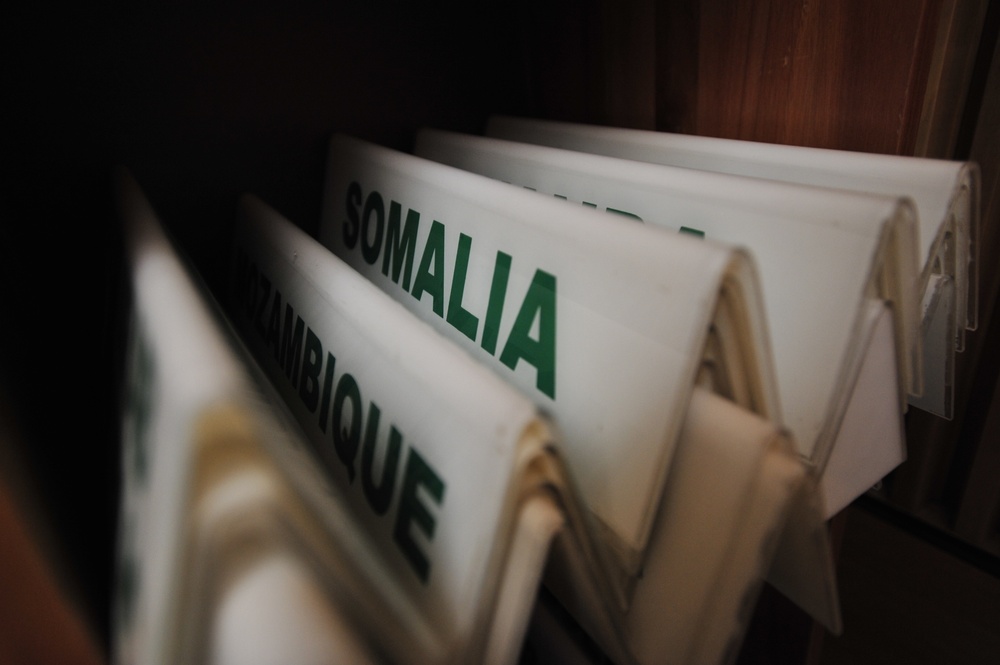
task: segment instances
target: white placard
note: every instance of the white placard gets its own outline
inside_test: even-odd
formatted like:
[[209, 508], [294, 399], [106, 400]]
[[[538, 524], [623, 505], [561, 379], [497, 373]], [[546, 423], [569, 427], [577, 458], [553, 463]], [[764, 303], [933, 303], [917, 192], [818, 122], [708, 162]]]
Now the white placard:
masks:
[[332, 139], [320, 238], [325, 245], [422, 318], [515, 385], [554, 417], [565, 438], [570, 466], [591, 509], [613, 534], [626, 569], [635, 570], [645, 548], [688, 401], [702, 365], [706, 339], [724, 288], [741, 303], [734, 327], [745, 344], [731, 371], [751, 385], [751, 406], [767, 416], [777, 414], [774, 382], [753, 267], [746, 255], [723, 245], [667, 236], [654, 229], [627, 222], [608, 224], [606, 215], [569, 206], [473, 174], [338, 135]]
[[[432, 635], [437, 655], [415, 654], [416, 662], [510, 662], [515, 659], [552, 538], [563, 528], [581, 529], [574, 500], [554, 453], [556, 437], [531, 402], [416, 317], [356, 271], [261, 202], [248, 196], [241, 204], [233, 285], [234, 315], [248, 343], [307, 432], [330, 477], [346, 494], [356, 516], [382, 552], [390, 552], [390, 582], [408, 606], [409, 632]], [[601, 564], [589, 553], [587, 582], [610, 590]], [[575, 533], [576, 542], [590, 542], [588, 533]]]
[[[261, 384], [217, 310], [180, 259], [134, 180], [124, 172], [119, 179], [118, 206], [126, 228], [125, 242], [132, 301], [122, 428], [123, 451], [122, 496], [115, 609], [114, 660], [119, 663], [207, 662], [204, 645], [214, 627], [216, 595], [210, 593], [211, 582], [226, 577], [209, 554], [211, 540], [221, 534], [241, 533], [244, 538], [237, 549], [245, 552], [248, 538], [266, 541], [272, 549], [283, 551], [325, 582], [321, 600], [331, 610], [337, 603], [328, 592], [339, 588], [344, 602], [339, 611], [358, 615], [370, 590], [363, 580], [376, 581], [382, 576], [379, 561], [317, 476], [311, 459], [304, 456], [303, 438], [268, 387]], [[208, 509], [207, 495], [221, 498], [226, 517], [268, 514], [284, 528], [285, 540], [258, 528], [234, 529], [231, 521]], [[302, 636], [302, 648], [335, 661], [347, 652], [314, 632]], [[322, 530], [326, 537], [305, 553], [292, 542], [308, 530]], [[316, 603], [297, 594], [284, 598], [290, 612]], [[344, 549], [353, 551], [350, 560], [361, 563], [344, 578]], [[192, 585], [198, 570], [207, 567], [217, 574]], [[311, 565], [320, 560], [337, 560], [342, 567]], [[242, 492], [215, 491], [241, 484]], [[219, 486], [206, 481], [214, 472]]]
[[[889, 387], [882, 393], [889, 411], [906, 408], [900, 386], [919, 384], [920, 354], [916, 233], [913, 210], [905, 199], [828, 189], [665, 166], [510, 141], [424, 129], [415, 143], [418, 155], [573, 202], [601, 209], [674, 232], [695, 233], [747, 248], [758, 259], [785, 421], [794, 434], [801, 454], [822, 472], [835, 446], [884, 451], [879, 464], [837, 466], [838, 473], [824, 476], [824, 490], [837, 501], [829, 503], [829, 515], [843, 508], [846, 495], [853, 500], [903, 460], [899, 438], [885, 437], [879, 429], [852, 431], [849, 441], [840, 442], [840, 433], [868, 348], [872, 320], [867, 315], [869, 302], [885, 300], [894, 316], [896, 359], [878, 379]], [[874, 397], [870, 390], [856, 398], [864, 403]], [[893, 354], [893, 341], [889, 338], [886, 348]]]
[[[926, 324], [923, 346], [927, 354], [946, 355], [946, 360], [929, 357], [925, 362], [953, 366], [953, 355], [964, 348], [964, 332], [977, 326], [979, 195], [979, 169], [974, 163], [771, 144], [756, 142], [496, 116], [490, 120], [487, 131], [490, 136], [677, 167], [860, 192], [911, 198], [917, 212], [922, 293], [932, 288], [932, 275], [954, 280], [954, 305], [934, 310], [941, 315], [952, 311], [952, 318], [943, 324]], [[953, 372], [929, 375], [934, 384], [926, 392], [939, 399], [912, 397], [911, 403], [944, 417], [951, 418]]]
[[[779, 427], [760, 416], [764, 414], [779, 422], [755, 273], [746, 255], [730, 246], [670, 234], [548, 198], [449, 167], [338, 135], [332, 140], [320, 237], [322, 241], [383, 289], [535, 400], [564, 433], [569, 467], [580, 480], [581, 493], [602, 524], [620, 565], [616, 577], [630, 650], [644, 662], [679, 661], [694, 647], [695, 633], [675, 632], [676, 640], [646, 650], [642, 645], [664, 631], [663, 618], [690, 613], [731, 639], [739, 639], [746, 624], [739, 607], [751, 601], [773, 553], [790, 506], [808, 486], [805, 470]], [[809, 508], [796, 523], [792, 558], [822, 562], [816, 604], [831, 608], [825, 618], [836, 629], [840, 613], [829, 593], [829, 548], [818, 512]], [[535, 350], [551, 342], [554, 376], [542, 379], [538, 354], [508, 364], [499, 350], [520, 328]], [[546, 581], [571, 607], [588, 600], [576, 585], [580, 578], [551, 565]], [[786, 470], [781, 492], [759, 494], [763, 477], [774, 477], [775, 465]], [[692, 560], [685, 545], [692, 526], [710, 555]], [[673, 456], [709, 439], [715, 454]], [[583, 611], [576, 616], [602, 645], [601, 628]], [[748, 509], [758, 516], [755, 530], [738, 528]], [[545, 305], [531, 289], [549, 289]], [[652, 570], [668, 570], [680, 577], [652, 575]], [[699, 581], [681, 585], [675, 583], [689, 574]], [[714, 573], [731, 570], [722, 584]], [[711, 504], [718, 510], [712, 517], [703, 508]]]
[[[592, 568], [601, 565], [554, 450], [554, 437], [532, 403], [434, 332], [307, 236], [258, 202], [246, 202], [237, 286], [250, 344], [262, 347], [271, 376], [296, 376], [293, 387], [272, 386], [236, 338], [212, 300], [180, 260], [133, 181], [124, 180], [122, 202], [135, 303], [124, 426], [125, 463], [116, 659], [121, 663], [225, 662], [241, 653], [231, 636], [265, 621], [275, 641], [293, 640], [297, 654], [320, 655], [323, 662], [357, 661], [413, 663], [514, 663], [551, 541], [568, 522], [579, 559]], [[247, 606], [274, 563], [293, 583], [265, 609]], [[589, 570], [580, 578], [601, 599], [613, 598], [605, 572]], [[315, 622], [281, 623], [301, 612], [314, 612]], [[328, 437], [316, 437], [322, 412], [328, 414]], [[335, 629], [348, 637], [334, 641], [326, 631]], [[255, 340], [257, 322], [265, 324], [262, 340]]]

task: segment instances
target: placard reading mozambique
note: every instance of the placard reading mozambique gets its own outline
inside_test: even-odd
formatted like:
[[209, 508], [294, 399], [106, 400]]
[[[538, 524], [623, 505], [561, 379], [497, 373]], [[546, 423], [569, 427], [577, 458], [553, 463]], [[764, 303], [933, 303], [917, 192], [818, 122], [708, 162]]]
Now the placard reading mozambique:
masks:
[[[432, 643], [411, 647], [406, 662], [514, 662], [553, 537], [559, 536], [563, 551], [583, 564], [574, 572], [578, 586], [589, 588], [604, 607], [614, 607], [612, 587], [603, 563], [609, 558], [598, 553], [560, 459], [558, 436], [529, 400], [424, 323], [336, 256], [260, 201], [246, 196], [240, 208], [232, 285], [234, 313], [248, 343], [310, 437], [312, 446], [325, 462], [327, 475], [348, 499], [359, 523], [389, 563], [390, 603], [400, 609], [407, 643]], [[614, 636], [614, 618], [602, 620]]]

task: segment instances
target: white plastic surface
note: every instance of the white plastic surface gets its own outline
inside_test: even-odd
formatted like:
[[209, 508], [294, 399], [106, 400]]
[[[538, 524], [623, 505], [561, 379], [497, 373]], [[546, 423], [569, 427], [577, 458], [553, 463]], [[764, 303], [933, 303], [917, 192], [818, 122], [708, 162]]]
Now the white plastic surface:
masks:
[[338, 608], [321, 592], [322, 584], [297, 558], [280, 552], [265, 557], [243, 573], [222, 598], [213, 619], [207, 663], [214, 665], [284, 665], [288, 663], [303, 665], [331, 665], [335, 663], [355, 663], [359, 665], [373, 665], [377, 663], [343, 615], [343, 608]]
[[[665, 165], [793, 183], [910, 198], [917, 211], [922, 290], [926, 290], [932, 275], [937, 274], [954, 280], [954, 316], [943, 335], [926, 337], [925, 347], [945, 350], [947, 367], [952, 367], [954, 354], [964, 348], [964, 333], [977, 327], [978, 297], [978, 257], [980, 174], [975, 163], [781, 145], [756, 142], [496, 116], [490, 120], [487, 131], [490, 136]], [[942, 399], [919, 401], [919, 407], [950, 419], [953, 405], [951, 391], [932, 384], [928, 389]], [[952, 382], [952, 373], [942, 378], [932, 377], [932, 381]], [[928, 335], [934, 335], [938, 328], [927, 328]]]
[[[244, 199], [237, 231], [236, 317], [247, 341], [306, 430], [332, 481], [343, 489], [359, 521], [387, 556], [394, 594], [406, 608], [403, 620], [410, 632], [431, 634], [446, 657], [480, 658], [483, 645], [474, 642], [490, 626], [510, 538], [514, 536], [524, 467], [554, 441], [530, 402], [427, 326], [313, 239], [257, 199]], [[302, 342], [300, 374], [289, 373], [292, 362], [281, 363], [277, 342], [300, 319]], [[263, 319], [288, 321], [278, 334], [259, 326], [258, 305], [266, 282], [271, 303], [263, 306]], [[372, 486], [382, 486], [391, 498], [380, 507], [372, 499]], [[537, 581], [539, 570], [513, 570], [512, 586], [527, 576]], [[398, 458], [388, 462], [392, 436], [399, 442]], [[306, 363], [322, 363], [311, 371], [314, 378], [306, 378]], [[338, 401], [350, 385], [357, 391]], [[353, 427], [358, 437], [353, 443], [347, 436]], [[391, 485], [385, 485], [386, 473], [395, 474]], [[543, 436], [525, 437], [529, 429]]]
[[[899, 375], [887, 378], [894, 386], [920, 385], [919, 324], [915, 228], [912, 210], [901, 200], [657, 165], [489, 138], [426, 130], [418, 135], [416, 154], [574, 202], [625, 213], [675, 234], [684, 227], [700, 230], [708, 238], [747, 248], [756, 259], [761, 277], [785, 422], [794, 434], [800, 453], [821, 469], [835, 440], [867, 340], [866, 304], [873, 295], [893, 302]], [[862, 445], [880, 446], [881, 440], [869, 437]], [[901, 399], [902, 394], [890, 396], [890, 406]]]
[[[716, 308], [723, 279], [731, 276], [750, 320], [740, 318], [746, 346], [741, 373], [754, 375], [762, 389], [756, 398], [765, 414], [778, 417], [766, 332], [757, 326], [760, 309], [758, 286], [746, 255], [721, 245], [667, 235], [626, 220], [609, 224], [605, 214], [569, 206], [470, 173], [338, 135], [332, 141], [320, 238], [323, 243], [416, 314], [527, 394], [544, 411], [551, 414], [564, 437], [569, 464], [590, 507], [634, 556], [645, 548], [675, 443], [701, 361], [706, 334]], [[496, 353], [485, 349], [481, 324], [471, 338], [446, 320], [444, 305], [435, 312], [435, 300], [393, 274], [385, 255], [364, 254], [363, 247], [383, 244], [394, 219], [400, 229], [412, 213], [419, 219], [413, 249], [413, 274], [426, 262], [428, 276], [442, 270], [443, 291], [455, 299], [456, 282], [464, 310], [485, 319], [492, 298], [504, 296]], [[554, 391], [542, 391], [538, 369], [521, 359], [512, 368], [502, 361], [504, 345], [530, 290], [548, 295], [553, 306]], [[459, 246], [464, 241], [469, 249], [465, 284], [454, 278]], [[507, 289], [495, 288], [498, 256], [511, 257]], [[528, 306], [529, 339], [542, 344], [539, 312]], [[547, 275], [554, 289], [540, 287], [539, 276]], [[440, 234], [437, 246], [429, 241], [431, 229]], [[355, 229], [363, 240], [348, 242]]]

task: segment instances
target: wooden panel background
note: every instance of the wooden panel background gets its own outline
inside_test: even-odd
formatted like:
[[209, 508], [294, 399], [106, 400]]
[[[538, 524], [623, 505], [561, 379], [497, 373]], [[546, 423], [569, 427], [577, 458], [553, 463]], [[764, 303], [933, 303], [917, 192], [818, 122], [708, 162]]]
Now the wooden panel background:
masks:
[[[880, 497], [980, 548], [992, 542], [998, 519], [981, 505], [996, 493], [981, 488], [994, 471], [986, 462], [999, 456], [989, 424], [999, 420], [995, 398], [1000, 330], [990, 323], [1000, 279], [996, 265], [1000, 252], [996, 207], [997, 119], [1000, 115], [993, 50], [996, 42], [998, 3], [985, 0], [907, 0], [816, 2], [809, 0], [629, 0], [610, 10], [611, 0], [590, 0], [585, 11], [574, 14], [564, 8], [538, 23], [526, 42], [536, 49], [528, 62], [554, 62], [562, 77], [535, 76], [532, 80], [539, 117], [788, 144], [892, 154], [919, 154], [942, 158], [975, 159], [983, 168], [983, 211], [979, 269], [981, 277], [980, 330], [967, 336], [967, 350], [957, 359], [955, 420], [947, 421], [913, 409], [906, 419], [910, 459], [890, 477]], [[593, 75], [566, 81], [569, 62], [578, 62]], [[569, 24], [564, 17], [564, 10], [575, 17]]]
[[938, 0], [896, 0], [885, 2], [846, 0], [841, 2], [722, 0], [702, 0], [700, 15], [697, 107], [693, 111], [692, 134], [905, 155], [912, 151], [935, 33]]

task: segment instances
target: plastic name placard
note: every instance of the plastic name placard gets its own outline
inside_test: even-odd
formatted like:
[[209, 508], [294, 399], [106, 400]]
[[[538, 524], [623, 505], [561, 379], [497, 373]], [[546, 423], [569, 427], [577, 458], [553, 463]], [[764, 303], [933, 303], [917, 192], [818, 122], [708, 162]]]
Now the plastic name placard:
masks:
[[[377, 639], [363, 628], [385, 615], [379, 592], [385, 564], [343, 506], [306, 447], [304, 435], [234, 335], [217, 306], [165, 236], [154, 213], [133, 179], [123, 172], [119, 180], [118, 206], [125, 225], [128, 280], [132, 296], [122, 428], [123, 473], [113, 651], [117, 663], [272, 663], [268, 649], [246, 651], [247, 634], [282, 650], [283, 661], [385, 662], [395, 648], [391, 639]], [[268, 597], [267, 605], [256, 602], [262, 590]]]
[[[921, 366], [915, 217], [908, 200], [670, 167], [529, 144], [424, 129], [418, 136], [416, 154], [579, 204], [596, 207], [673, 232], [692, 232], [749, 249], [758, 260], [785, 421], [795, 436], [801, 454], [821, 473], [828, 517], [868, 489], [905, 459], [901, 420], [907, 386], [919, 387]], [[867, 419], [869, 428], [843, 428], [858, 418], [856, 411], [874, 407], [888, 415], [883, 421]], [[889, 362], [875, 362], [884, 355]]]
[[486, 132], [495, 137], [672, 166], [867, 193], [910, 198], [917, 212], [923, 327], [923, 362], [925, 379], [922, 392], [909, 400], [913, 405], [946, 418], [953, 417], [954, 355], [964, 349], [964, 332], [977, 326], [979, 195], [979, 170], [975, 163], [781, 145], [756, 142], [505, 117], [493, 117]]
[[[828, 558], [825, 535], [814, 507], [800, 498], [806, 475], [787, 438], [768, 419], [780, 423], [768, 345], [754, 268], [744, 253], [727, 246], [671, 236], [626, 220], [610, 225], [605, 215], [540, 197], [476, 175], [343, 136], [332, 139], [320, 239], [338, 255], [429, 324], [513, 384], [549, 414], [563, 435], [568, 464], [616, 562], [615, 587], [630, 651], [643, 662], [713, 662], [745, 625], [738, 609], [758, 588], [788, 516], [797, 540]], [[552, 573], [545, 580], [572, 609], [580, 600], [574, 581]], [[583, 609], [576, 616], [600, 640], [601, 630]], [[693, 625], [665, 619], [692, 616]], [[700, 641], [704, 630], [720, 632]], [[694, 541], [685, 529], [701, 533]]]
[[[558, 558], [580, 588], [588, 588], [599, 609], [615, 605], [606, 555], [591, 534], [560, 459], [557, 436], [532, 403], [401, 306], [364, 277], [259, 200], [247, 196], [240, 208], [233, 286], [234, 316], [247, 342], [306, 431], [332, 482], [342, 489], [356, 518], [388, 560], [386, 575], [401, 632], [410, 642], [403, 662], [515, 662], [551, 543], [558, 534]], [[610, 650], [621, 655], [622, 630], [608, 610], [600, 609]]]

